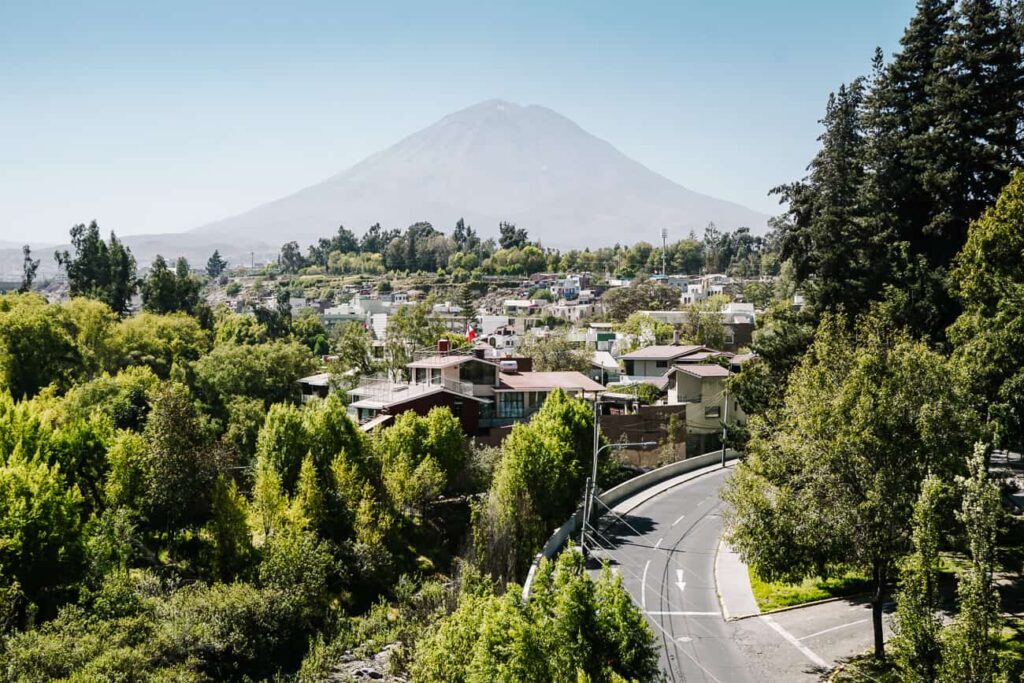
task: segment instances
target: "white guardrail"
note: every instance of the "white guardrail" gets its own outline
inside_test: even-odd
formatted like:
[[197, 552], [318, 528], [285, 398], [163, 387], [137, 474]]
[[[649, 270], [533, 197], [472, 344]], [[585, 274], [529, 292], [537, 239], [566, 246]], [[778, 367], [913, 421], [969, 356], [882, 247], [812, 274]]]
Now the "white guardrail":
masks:
[[[663, 466], [628, 480], [598, 495], [597, 498], [603, 503], [602, 510], [594, 510], [592, 521], [602, 516], [604, 506], [611, 508], [639, 492], [678, 476], [719, 463], [722, 459], [721, 450], [715, 452], [689, 458]], [[542, 559], [553, 559], [569, 539], [579, 530], [583, 512], [579, 508], [564, 524], [554, 531], [535, 558], [529, 570], [522, 592], [523, 599], [528, 600], [533, 580]], [[727, 461], [741, 457], [741, 452], [728, 448], [725, 457]]]

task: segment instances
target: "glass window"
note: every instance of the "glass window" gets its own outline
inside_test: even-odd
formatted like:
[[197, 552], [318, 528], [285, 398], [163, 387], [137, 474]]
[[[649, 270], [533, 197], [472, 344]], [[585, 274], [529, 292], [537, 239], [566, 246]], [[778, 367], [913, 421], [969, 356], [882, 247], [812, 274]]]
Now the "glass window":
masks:
[[668, 361], [666, 360], [657, 360], [656, 363], [656, 367], [659, 368], [667, 368], [668, 366]]
[[427, 377], [427, 372], [425, 368], [415, 368], [415, 375], [414, 384], [425, 384]]
[[505, 393], [503, 396], [500, 406], [500, 413], [499, 417], [508, 418], [519, 418], [523, 416], [524, 412], [524, 395], [521, 393]]
[[705, 418], [719, 418], [721, 413], [721, 406], [706, 406], [704, 412]]
[[441, 369], [431, 369], [431, 375], [430, 384], [437, 385], [441, 384]]

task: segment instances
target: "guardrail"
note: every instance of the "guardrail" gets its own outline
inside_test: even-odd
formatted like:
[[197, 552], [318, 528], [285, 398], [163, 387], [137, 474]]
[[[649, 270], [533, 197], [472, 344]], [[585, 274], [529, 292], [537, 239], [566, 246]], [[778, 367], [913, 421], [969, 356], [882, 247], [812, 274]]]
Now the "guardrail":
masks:
[[[716, 451], [666, 465], [628, 480], [596, 496], [607, 508], [611, 508], [639, 492], [680, 475], [710, 466], [721, 462], [721, 451]], [[554, 558], [569, 538], [579, 530], [583, 513], [582, 509], [578, 509], [566, 522], [553, 532], [532, 563], [524, 585], [522, 594], [524, 601], [528, 599], [533, 580], [542, 560]], [[742, 453], [732, 449], [727, 449], [725, 458], [727, 461], [737, 459]], [[592, 520], [602, 516], [604, 510], [596, 510]]]

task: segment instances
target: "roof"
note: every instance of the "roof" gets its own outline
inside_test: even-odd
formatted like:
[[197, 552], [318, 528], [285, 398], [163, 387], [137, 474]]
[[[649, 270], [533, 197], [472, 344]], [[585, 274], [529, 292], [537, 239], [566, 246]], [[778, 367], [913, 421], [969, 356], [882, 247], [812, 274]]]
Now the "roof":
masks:
[[591, 360], [592, 365], [606, 369], [610, 369], [619, 370], [619, 364], [609, 351], [594, 351]]
[[370, 432], [375, 428], [393, 419], [393, 415], [387, 413], [383, 413], [360, 425], [359, 428], [362, 432]]
[[579, 372], [573, 371], [554, 371], [550, 372], [501, 373], [499, 386], [495, 391], [529, 391], [552, 390], [557, 388], [590, 392], [605, 392], [605, 387]]
[[722, 378], [730, 376], [730, 371], [722, 366], [715, 364], [687, 364], [683, 365], [675, 365], [674, 369], [702, 379], [707, 378]]
[[297, 383], [306, 384], [312, 386], [329, 386], [331, 374], [326, 372], [316, 374], [299, 379]]
[[419, 359], [408, 364], [407, 367], [412, 368], [446, 368], [460, 365], [470, 360], [478, 359], [470, 355], [435, 355]]
[[723, 357], [728, 359], [732, 358], [734, 354], [726, 351], [701, 351], [690, 354], [676, 360], [678, 361], [675, 362], [689, 364], [702, 362], [710, 358], [719, 357]]
[[737, 354], [730, 359], [730, 363], [737, 365], [741, 365], [754, 359], [758, 356], [754, 353], [745, 353], [741, 354]]
[[638, 349], [621, 357], [624, 360], [659, 360], [674, 359], [694, 353], [707, 350], [703, 345], [653, 345]]

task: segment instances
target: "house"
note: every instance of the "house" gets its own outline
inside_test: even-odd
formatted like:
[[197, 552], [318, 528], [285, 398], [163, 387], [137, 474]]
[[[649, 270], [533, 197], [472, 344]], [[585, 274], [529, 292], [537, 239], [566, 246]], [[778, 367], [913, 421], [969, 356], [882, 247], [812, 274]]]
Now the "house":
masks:
[[326, 398], [330, 391], [330, 384], [331, 374], [324, 372], [301, 378], [297, 381], [300, 386], [301, 396], [301, 401], [305, 403], [318, 398]]
[[543, 308], [548, 302], [543, 300], [531, 299], [508, 299], [503, 302], [504, 313], [509, 316], [532, 315], [536, 315], [540, 313]]
[[721, 432], [725, 424], [732, 425], [745, 422], [745, 416], [734, 397], [728, 395], [725, 382], [734, 373], [719, 364], [675, 364], [668, 374], [668, 402], [686, 405], [687, 454], [697, 455], [705, 453], [721, 446]]
[[606, 385], [620, 382], [621, 370], [618, 361], [613, 357], [611, 353], [605, 350], [597, 350], [592, 353], [591, 361], [590, 378], [602, 384]]
[[558, 299], [569, 301], [574, 300], [578, 297], [582, 288], [579, 276], [569, 276], [560, 280], [550, 288], [552, 295]]
[[565, 320], [572, 323], [577, 323], [586, 318], [596, 315], [600, 310], [598, 304], [592, 303], [585, 304], [572, 302], [574, 303], [554, 304], [547, 308], [547, 313], [554, 317]]
[[507, 426], [527, 419], [542, 405], [548, 394], [556, 389], [561, 389], [573, 395], [594, 396], [606, 388], [580, 372], [532, 372], [530, 359], [492, 359], [485, 357], [487, 345], [475, 345], [472, 350], [448, 350], [445, 340], [441, 340], [436, 351], [414, 360], [407, 365], [409, 380], [404, 382], [378, 378], [368, 379], [347, 393], [354, 399], [349, 406], [349, 414], [367, 430], [390, 420], [393, 416], [410, 410], [424, 416], [432, 407], [447, 406], [459, 420], [465, 433], [470, 436], [486, 435], [491, 428]]
[[630, 377], [639, 378], [659, 377], [665, 375], [674, 363], [685, 357], [695, 353], [712, 351], [701, 345], [653, 345], [638, 349], [622, 356], [620, 360], [624, 363], [625, 370], [624, 374]]

